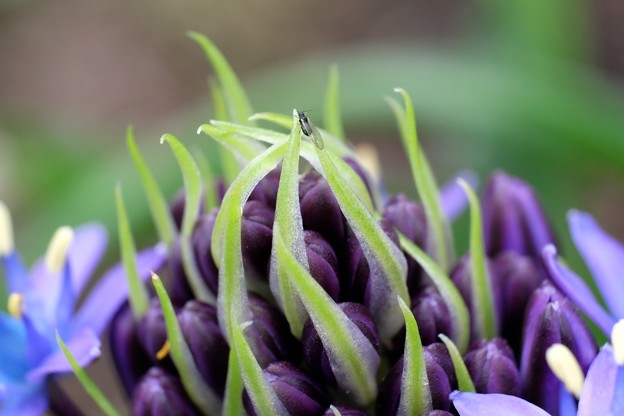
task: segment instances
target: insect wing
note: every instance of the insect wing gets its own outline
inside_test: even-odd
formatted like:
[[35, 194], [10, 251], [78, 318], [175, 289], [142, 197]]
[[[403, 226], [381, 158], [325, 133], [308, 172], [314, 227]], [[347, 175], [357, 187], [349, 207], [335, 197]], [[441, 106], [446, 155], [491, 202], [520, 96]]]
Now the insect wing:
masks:
[[311, 140], [318, 149], [321, 150], [324, 148], [324, 144], [323, 139], [320, 133], [316, 127], [314, 125], [310, 123], [309, 125], [311, 128], [311, 134], [310, 138]]

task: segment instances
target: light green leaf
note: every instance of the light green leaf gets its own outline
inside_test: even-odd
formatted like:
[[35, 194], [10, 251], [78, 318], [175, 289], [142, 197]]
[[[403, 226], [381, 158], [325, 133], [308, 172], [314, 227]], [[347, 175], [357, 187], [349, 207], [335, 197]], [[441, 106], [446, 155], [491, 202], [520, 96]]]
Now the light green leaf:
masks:
[[244, 388], [241, 372], [235, 350], [234, 348], [230, 348], [228, 359], [228, 367], [223, 406], [222, 413], [223, 416], [238, 415], [244, 415], [244, 410], [242, 402], [242, 396]]
[[[228, 115], [227, 106], [223, 92], [218, 82], [212, 77], [209, 83], [212, 94], [214, 110], [214, 118], [220, 120], [231, 120]], [[226, 183], [231, 183], [239, 172], [239, 166], [233, 155], [227, 152], [223, 148], [219, 148], [219, 159], [222, 165], [222, 169], [225, 177]]]
[[445, 271], [449, 270], [453, 255], [452, 238], [449, 224], [442, 208], [437, 185], [427, 160], [420, 147], [417, 134], [416, 123], [411, 99], [405, 90], [398, 88], [394, 90], [402, 95], [405, 103], [405, 112], [400, 111], [398, 107], [389, 101], [399, 124], [403, 144], [407, 152], [415, 184], [424, 208], [430, 232], [427, 236], [427, 249], [439, 263]]
[[[299, 199], [299, 156], [301, 140], [301, 133], [296, 112], [293, 112], [292, 129], [290, 134], [288, 150], [282, 164], [282, 168], [277, 196], [273, 231], [274, 235], [279, 234], [297, 260], [305, 269], [309, 271]], [[308, 316], [306, 311], [291, 283], [290, 278], [276, 258], [276, 248], [274, 244], [271, 252], [270, 275], [269, 280], [272, 293], [281, 307], [290, 325], [291, 332], [299, 339]]]
[[117, 210], [120, 253], [129, 289], [129, 299], [132, 312], [136, 321], [147, 312], [149, 305], [148, 294], [138, 274], [136, 259], [136, 251], [131, 229], [123, 200], [121, 185], [118, 184], [115, 191], [116, 207]]
[[497, 333], [497, 328], [491, 282], [486, 262], [484, 243], [483, 239], [482, 216], [479, 201], [468, 183], [461, 178], [457, 180], [459, 184], [464, 190], [468, 198], [470, 206], [470, 244], [471, 288], [474, 324], [479, 338], [491, 339], [495, 337]]
[[453, 324], [453, 331], [452, 338], [459, 347], [460, 351], [466, 352], [468, 348], [470, 332], [469, 312], [459, 292], [444, 270], [429, 256], [415, 244], [402, 234], [397, 232], [399, 236], [401, 247], [407, 254], [417, 261], [424, 271], [431, 279], [447, 305]]
[[465, 392], [476, 392], [476, 390], [460, 353], [452, 340], [443, 334], [438, 334], [439, 337], [448, 349], [455, 371], [458, 383], [459, 390]]
[[286, 128], [290, 128], [292, 121], [292, 117], [284, 114], [273, 113], [269, 112], [263, 112], [259, 113], [254, 113], [248, 120], [254, 121], [261, 120], [268, 121], [274, 123], [279, 126]]
[[208, 124], [203, 124], [198, 129], [198, 133], [202, 132], [210, 136], [232, 154], [239, 165], [243, 167], [249, 163], [252, 159], [267, 149], [264, 145], [255, 140], [251, 139], [246, 136], [239, 134], [231, 130], [227, 130]]
[[339, 85], [339, 74], [337, 65], [331, 65], [324, 104], [324, 123], [326, 130], [336, 137], [344, 140], [346, 136], [343, 129], [340, 108]]
[[201, 46], [210, 62], [213, 66], [217, 77], [219, 79], [227, 107], [230, 119], [238, 123], [244, 124], [248, 124], [248, 119], [253, 113], [251, 105], [243, 88], [235, 73], [223, 55], [209, 39], [200, 33], [194, 32], [188, 32], [188, 36], [194, 40]]
[[397, 416], [420, 415], [432, 410], [432, 403], [430, 386], [426, 370], [424, 352], [417, 323], [412, 312], [405, 302], [400, 297], [396, 297], [404, 317], [406, 329], [406, 334], [404, 352], [404, 365], [401, 380], [401, 394]]
[[179, 373], [183, 385], [186, 391], [193, 402], [201, 411], [208, 415], [218, 415], [221, 411], [221, 401], [211, 388], [205, 383], [195, 364], [192, 354], [184, 338], [172, 303], [160, 278], [154, 273], [152, 273], [152, 281], [161, 305], [164, 317], [167, 333], [167, 337], [170, 344], [170, 351], [171, 357]]
[[161, 139], [161, 143], [167, 142], [175, 156], [183, 176], [185, 192], [185, 204], [180, 239], [180, 247], [183, 265], [189, 283], [196, 298], [210, 304], [215, 304], [215, 297], [205, 283], [199, 272], [191, 242], [192, 232], [200, 212], [201, 185], [202, 181], [199, 169], [189, 152], [177, 138], [169, 134], [164, 134]]
[[328, 151], [315, 148], [322, 167], [322, 173], [327, 181], [357, 239], [361, 246], [365, 257], [369, 264], [371, 292], [375, 295], [371, 297], [370, 310], [378, 326], [382, 339], [386, 340], [393, 336], [403, 326], [403, 319], [396, 299], [397, 295], [409, 303], [409, 296], [406, 283], [407, 266], [403, 254], [384, 232], [372, 213], [356, 195], [332, 160], [332, 156]]
[[176, 231], [175, 226], [167, 203], [160, 190], [151, 172], [145, 163], [136, 145], [132, 128], [130, 126], [127, 131], [127, 145], [132, 158], [139, 173], [148, 200], [149, 206], [160, 240], [166, 244], [170, 250]]
[[[250, 322], [232, 326], [232, 348], [235, 349], [243, 380], [247, 391], [257, 414], [262, 415], [266, 415], [287, 416], [289, 413], [277, 396], [271, 385], [265, 376], [262, 369], [258, 363], [243, 333], [244, 329], [252, 323]], [[232, 320], [236, 319], [232, 316]]]
[[290, 251], [282, 237], [279, 233], [274, 235], [273, 243], [276, 248], [277, 260], [290, 276], [293, 285], [306, 308], [323, 344], [339, 387], [350, 395], [353, 400], [361, 405], [366, 405], [373, 401], [377, 392], [377, 388], [375, 376], [379, 365], [379, 356], [370, 342], [301, 264], [297, 260]]
[[110, 402], [85, 371], [76, 360], [71, 352], [61, 338], [57, 330], [56, 333], [56, 340], [66, 358], [69, 362], [73, 371], [81, 385], [95, 402], [103, 413], [109, 416], [121, 416], [121, 414]]
[[217, 299], [217, 308], [220, 325], [226, 337], [230, 339], [231, 324], [230, 319], [232, 315], [231, 308], [235, 308], [239, 318], [235, 324], [242, 322], [248, 313], [244, 269], [243, 265], [241, 241], [241, 225], [243, 208], [249, 196], [260, 180], [276, 167], [283, 158], [287, 148], [287, 142], [278, 145], [272, 146], [259, 156], [253, 159], [239, 174], [226, 193], [215, 221], [212, 237], [212, 252], [213, 258], [219, 269], [219, 291]]
[[204, 153], [200, 149], [195, 149], [194, 156], [201, 175], [205, 193], [204, 203], [205, 205], [205, 211], [208, 212], [219, 205], [219, 201], [215, 177], [213, 170]]

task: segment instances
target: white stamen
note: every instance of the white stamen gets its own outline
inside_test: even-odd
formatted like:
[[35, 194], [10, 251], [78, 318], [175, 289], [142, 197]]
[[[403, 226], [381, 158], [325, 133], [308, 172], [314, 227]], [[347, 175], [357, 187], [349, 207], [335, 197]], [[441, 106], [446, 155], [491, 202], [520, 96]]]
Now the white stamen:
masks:
[[379, 160], [379, 156], [377, 151], [375, 147], [366, 143], [362, 143], [355, 146], [355, 150], [357, 159], [360, 164], [371, 176], [373, 180], [377, 183], [381, 180], [381, 170]]
[[620, 319], [613, 327], [611, 333], [611, 340], [613, 348], [616, 364], [620, 366], [624, 365], [624, 319]]
[[546, 360], [550, 368], [553, 372], [564, 384], [567, 390], [579, 398], [584, 381], [584, 375], [578, 362], [569, 348], [562, 344], [554, 344], [546, 350]]
[[21, 319], [25, 308], [24, 305], [24, 299], [22, 294], [18, 293], [11, 293], [8, 298], [7, 304], [7, 308], [10, 315], [18, 319]]
[[341, 413], [335, 406], [331, 405], [330, 404], [330, 409], [334, 415], [335, 416], [342, 416]]
[[49, 244], [45, 259], [45, 263], [47, 267], [51, 272], [56, 273], [61, 271], [66, 261], [68, 250], [73, 239], [74, 234], [72, 228], [64, 225], [56, 230]]
[[14, 243], [13, 230], [10, 212], [4, 203], [0, 202], [0, 256], [5, 256], [13, 252], [14, 248]]

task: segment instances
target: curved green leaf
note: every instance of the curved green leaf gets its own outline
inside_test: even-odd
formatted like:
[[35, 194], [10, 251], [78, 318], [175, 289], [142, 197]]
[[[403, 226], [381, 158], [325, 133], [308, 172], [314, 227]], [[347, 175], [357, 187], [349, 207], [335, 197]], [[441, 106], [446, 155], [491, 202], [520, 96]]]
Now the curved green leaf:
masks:
[[237, 356], [234, 348], [230, 348], [228, 359], [228, 367], [222, 414], [223, 416], [236, 415], [243, 415], [244, 411], [242, 399], [244, 388], [241, 372], [239, 365]]
[[274, 235], [273, 243], [277, 254], [277, 260], [290, 276], [293, 285], [306, 308], [323, 344], [339, 387], [350, 395], [354, 401], [361, 405], [366, 405], [373, 401], [377, 392], [377, 388], [375, 376], [379, 365], [379, 356], [370, 342], [301, 264], [297, 260], [290, 251], [280, 233]]
[[242, 167], [246, 165], [255, 157], [264, 151], [267, 148], [262, 144], [245, 136], [236, 133], [232, 131], [225, 130], [209, 124], [203, 124], [198, 129], [198, 133], [202, 132], [210, 136], [227, 150], [236, 160], [238, 164]]
[[484, 243], [483, 239], [482, 216], [479, 202], [470, 185], [464, 180], [460, 178], [458, 181], [459, 185], [464, 189], [468, 198], [470, 206], [470, 249], [471, 279], [471, 288], [474, 324], [479, 338], [491, 339], [495, 337], [497, 332], [496, 316], [490, 278], [486, 262]]
[[428, 376], [427, 376], [424, 352], [417, 323], [412, 312], [405, 302], [400, 297], [396, 297], [404, 317], [406, 328], [406, 334], [404, 352], [404, 365], [401, 380], [401, 394], [397, 416], [420, 415], [432, 410], [432, 402], [431, 393]]
[[66, 358], [69, 362], [73, 371], [82, 387], [83, 387], [106, 416], [121, 416], [121, 414], [110, 402], [89, 376], [83, 368], [82, 368], [61, 338], [57, 329], [56, 334], [56, 340]]
[[[220, 120], [231, 120], [228, 115], [227, 106], [222, 88], [214, 78], [211, 78], [209, 83], [212, 95], [214, 110], [214, 118]], [[221, 148], [219, 150], [219, 159], [221, 163], [223, 173], [227, 184], [232, 182], [240, 170], [237, 162], [233, 155], [225, 151], [225, 149]]]
[[439, 337], [447, 348], [451, 357], [457, 378], [459, 390], [465, 392], [476, 392], [476, 390], [461, 355], [452, 340], [443, 334], [438, 334]]
[[415, 244], [402, 234], [397, 232], [401, 244], [401, 248], [421, 266], [426, 274], [430, 277], [439, 292], [446, 303], [453, 323], [453, 338], [455, 342], [459, 347], [460, 351], [467, 352], [470, 335], [470, 323], [469, 312], [459, 292], [444, 270], [429, 256]]
[[118, 228], [120, 253], [129, 289], [129, 301], [134, 318], [137, 320], [143, 316], [147, 311], [149, 307], [148, 295], [143, 283], [139, 277], [136, 262], [136, 250], [132, 234], [123, 199], [121, 184], [118, 184], [115, 191], [115, 195], [118, 223]]
[[166, 134], [161, 137], [161, 143], [167, 142], [175, 156], [183, 176], [185, 192], [185, 204], [180, 239], [180, 248], [184, 270], [195, 297], [210, 304], [215, 304], [215, 299], [214, 295], [207, 286], [202, 278], [197, 265], [193, 248], [191, 242], [192, 232], [199, 215], [200, 207], [201, 189], [202, 183], [200, 171], [192, 157], [188, 151], [180, 141], [174, 135]]
[[430, 232], [427, 236], [427, 248], [445, 271], [449, 270], [452, 261], [453, 251], [450, 227], [441, 205], [438, 188], [434, 177], [425, 155], [420, 148], [417, 134], [415, 117], [411, 99], [405, 90], [398, 88], [394, 90], [402, 95], [405, 103], [405, 111], [399, 111], [398, 107], [389, 101], [400, 125], [400, 129], [403, 144], [406, 149], [416, 187], [423, 204]]
[[167, 332], [167, 337], [170, 344], [170, 351], [171, 357], [179, 373], [184, 388], [195, 405], [204, 413], [210, 415], [218, 415], [221, 411], [221, 401], [211, 388], [204, 382], [203, 378], [196, 367], [193, 357], [182, 333], [173, 305], [159, 276], [152, 272], [152, 282], [161, 304]]
[[144, 161], [142, 156], [136, 144], [132, 128], [130, 126], [127, 131], [127, 145], [132, 158], [141, 178], [141, 181], [147, 197], [149, 206], [160, 240], [166, 244], [170, 249], [176, 233], [176, 229], [167, 203], [160, 190], [151, 172]]
[[201, 175], [204, 187], [205, 197], [204, 196], [205, 211], [208, 212], [219, 205], [219, 199], [216, 184], [215, 176], [213, 170], [204, 153], [198, 149], [194, 149], [194, 159], [195, 159]]

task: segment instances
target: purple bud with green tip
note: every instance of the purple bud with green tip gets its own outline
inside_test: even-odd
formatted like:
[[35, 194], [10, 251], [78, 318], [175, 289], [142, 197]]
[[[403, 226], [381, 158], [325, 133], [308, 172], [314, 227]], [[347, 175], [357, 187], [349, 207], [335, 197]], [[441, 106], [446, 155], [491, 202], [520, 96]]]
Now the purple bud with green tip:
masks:
[[[288, 412], [293, 415], [304, 416], [317, 416], [323, 413], [325, 409], [329, 406], [329, 400], [327, 394], [315, 380], [307, 374], [289, 362], [282, 361], [272, 363], [264, 369], [264, 375], [280, 400]], [[256, 416], [257, 414], [246, 391], [243, 396], [243, 401], [245, 409], [250, 416]]]
[[248, 198], [250, 200], [255, 200], [263, 203], [263, 204], [275, 209], [280, 177], [281, 175], [281, 164], [271, 171], [261, 180], [258, 183]]
[[133, 416], [171, 416], [178, 415], [199, 416], [200, 414], [188, 398], [180, 381], [177, 377], [167, 373], [163, 369], [153, 366], [141, 380], [134, 391], [133, 398]]
[[246, 274], [265, 281], [268, 277], [268, 266], [271, 252], [273, 232], [274, 213], [274, 209], [257, 200], [250, 200], [245, 204], [242, 215], [241, 237], [243, 260]]
[[177, 316], [182, 333], [193, 357], [195, 365], [205, 381], [219, 397], [223, 396], [226, 381], [229, 347], [222, 334], [218, 322], [216, 309], [212, 306], [196, 300], [191, 300], [185, 304], [182, 309], [178, 311]]
[[139, 321], [137, 325], [137, 333], [139, 341], [148, 357], [154, 364], [164, 368], [173, 374], [176, 370], [170, 356], [168, 355], [161, 359], [160, 353], [168, 339], [164, 317], [161, 305], [158, 298], [152, 298], [150, 302], [149, 308], [143, 317]]
[[[337, 386], [336, 379], [326, 352], [318, 333], [311, 320], [308, 320], [304, 326], [301, 341], [303, 345], [303, 350], [304, 360], [313, 373], [320, 379], [325, 380], [330, 386]], [[379, 351], [379, 347], [380, 341], [376, 325], [369, 311], [364, 305], [352, 302], [346, 302], [338, 305], [348, 318], [353, 322], [369, 341], [376, 351]]]
[[340, 290], [340, 283], [338, 275], [339, 266], [338, 265], [338, 259], [332, 246], [324, 239], [320, 233], [309, 230], [304, 230], [304, 238], [309, 268], [312, 276], [325, 290], [334, 301], [338, 301]]
[[514, 395], [520, 395], [520, 375], [514, 359], [514, 354], [512, 350], [505, 340], [501, 338], [495, 338], [491, 340], [483, 340], [479, 341], [472, 346], [470, 351], [464, 357], [464, 361], [472, 379], [478, 393], [498, 393]]
[[218, 213], [218, 209], [213, 209], [207, 214], [200, 216], [196, 223], [191, 239], [197, 265], [200, 273], [204, 281], [213, 294], [216, 294], [218, 290], [218, 270], [213, 258], [211, 250], [212, 234], [216, 217]]

